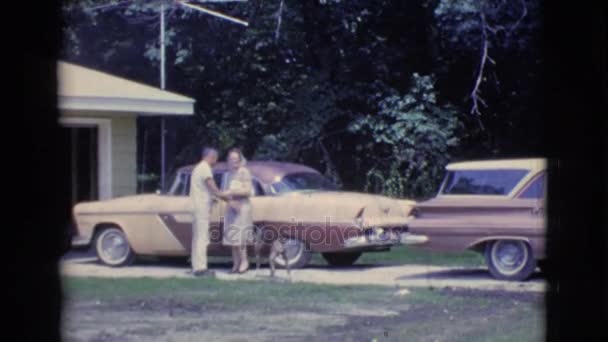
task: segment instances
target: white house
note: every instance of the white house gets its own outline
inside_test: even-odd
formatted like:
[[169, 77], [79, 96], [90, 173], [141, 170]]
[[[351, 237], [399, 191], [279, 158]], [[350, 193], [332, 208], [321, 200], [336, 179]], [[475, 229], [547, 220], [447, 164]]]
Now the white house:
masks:
[[160, 116], [193, 115], [194, 100], [190, 98], [98, 71], [65, 62], [58, 62], [58, 106], [61, 113], [60, 124], [70, 130], [71, 142], [71, 150], [65, 152], [71, 154], [72, 166], [72, 202], [90, 200], [107, 199], [136, 193], [137, 183], [136, 177], [137, 143], [136, 116]]

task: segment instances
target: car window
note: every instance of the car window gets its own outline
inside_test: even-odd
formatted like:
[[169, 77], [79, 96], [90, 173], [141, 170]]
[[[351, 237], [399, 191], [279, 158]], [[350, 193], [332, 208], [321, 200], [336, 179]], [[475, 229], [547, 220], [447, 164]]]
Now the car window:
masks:
[[274, 193], [284, 193], [296, 191], [334, 191], [339, 188], [329, 180], [320, 174], [309, 172], [302, 172], [300, 173], [292, 173], [283, 177], [281, 181], [275, 182], [271, 186]]
[[184, 176], [184, 183], [185, 183], [183, 192], [184, 196], [189, 196], [190, 187], [191, 175], [190, 173], [185, 173]]
[[264, 191], [262, 186], [258, 180], [256, 179], [254, 179], [252, 180], [255, 193], [255, 196], [262, 196], [264, 195]]
[[443, 194], [459, 195], [463, 194], [484, 195], [507, 195], [521, 180], [529, 171], [518, 169], [496, 169], [494, 170], [489, 169], [485, 170], [459, 170], [449, 171], [445, 179], [444, 186], [441, 192]]
[[[190, 184], [191, 174], [189, 173], [183, 173], [182, 183], [184, 184], [184, 187], [179, 189], [182, 189], [182, 192], [177, 194], [177, 195], [188, 196], [190, 195]], [[222, 185], [222, 177], [223, 173], [214, 173], [213, 175], [213, 179], [218, 188]]]
[[169, 192], [170, 195], [177, 196], [186, 196], [189, 194], [190, 174], [185, 172], [179, 172], [176, 176], [172, 186]]
[[285, 193], [291, 191], [291, 189], [286, 183], [282, 182], [276, 182], [271, 185], [271, 188], [274, 193]]
[[534, 180], [528, 187], [519, 197], [522, 198], [526, 198], [531, 199], [536, 198], [540, 198], [544, 197], [545, 183], [545, 173]]
[[[263, 188], [259, 181], [253, 177], [252, 181], [254, 189], [255, 196], [263, 196], [264, 194]], [[219, 173], [214, 173], [214, 179], [219, 189], [220, 188], [221, 189], [222, 184], [222, 180], [224, 172], [217, 172]]]
[[[170, 194], [178, 196], [188, 196], [190, 188], [190, 173], [179, 173], [171, 188]], [[256, 197], [257, 196], [263, 196], [264, 192], [263, 188], [259, 181], [253, 178], [253, 184]], [[214, 180], [219, 189], [221, 187], [223, 172], [213, 173]]]

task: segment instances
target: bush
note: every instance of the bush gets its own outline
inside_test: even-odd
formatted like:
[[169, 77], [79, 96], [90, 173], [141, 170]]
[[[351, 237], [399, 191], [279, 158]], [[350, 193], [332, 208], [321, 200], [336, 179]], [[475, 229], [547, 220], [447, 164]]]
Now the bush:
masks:
[[416, 198], [431, 196], [435, 191], [443, 175], [443, 170], [449, 159], [449, 150], [459, 144], [457, 133], [461, 126], [458, 113], [450, 104], [440, 105], [436, 102], [437, 97], [432, 76], [422, 76], [415, 73], [412, 78], [412, 85], [406, 95], [390, 95], [379, 101], [377, 114], [362, 115], [349, 126], [351, 132], [362, 134], [375, 143], [362, 146], [371, 161], [367, 174], [366, 191], [380, 192], [390, 196]]

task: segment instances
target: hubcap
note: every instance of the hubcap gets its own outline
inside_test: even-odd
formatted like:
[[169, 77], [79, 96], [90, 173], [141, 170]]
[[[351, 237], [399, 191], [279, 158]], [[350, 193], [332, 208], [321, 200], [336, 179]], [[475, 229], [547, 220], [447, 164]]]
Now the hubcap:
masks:
[[[288, 263], [291, 264], [295, 260], [299, 258], [302, 252], [303, 247], [301, 242], [293, 239], [289, 239], [282, 245], [285, 249], [285, 255], [286, 253]], [[282, 265], [286, 264], [281, 256], [277, 256], [276, 262]]]
[[112, 231], [105, 233], [100, 242], [100, 251], [104, 260], [113, 263], [119, 263], [125, 260], [128, 256], [129, 251], [129, 247], [127, 242], [123, 235], [117, 232]]
[[523, 269], [528, 258], [528, 251], [524, 242], [512, 240], [510, 241], [497, 241], [492, 248], [492, 257], [495, 266], [502, 274], [509, 275], [515, 274]]

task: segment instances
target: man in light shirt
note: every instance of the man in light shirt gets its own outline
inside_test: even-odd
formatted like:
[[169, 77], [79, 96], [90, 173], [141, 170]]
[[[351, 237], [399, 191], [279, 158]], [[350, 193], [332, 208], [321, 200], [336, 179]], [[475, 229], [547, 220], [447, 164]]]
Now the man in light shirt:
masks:
[[211, 275], [215, 274], [207, 269], [207, 247], [209, 243], [209, 223], [212, 201], [214, 196], [224, 200], [228, 197], [219, 190], [214, 180], [211, 167], [217, 162], [218, 156], [218, 152], [215, 148], [205, 147], [202, 152], [202, 159], [194, 168], [191, 175], [190, 188], [190, 198], [192, 202], [193, 226], [191, 257], [192, 274], [196, 276]]

